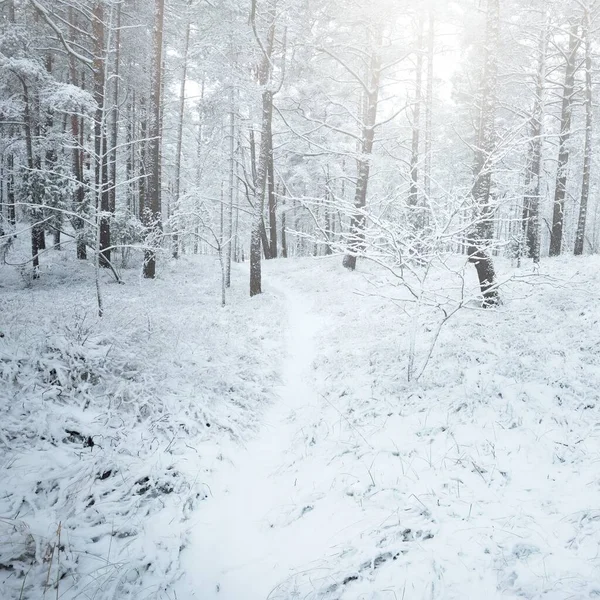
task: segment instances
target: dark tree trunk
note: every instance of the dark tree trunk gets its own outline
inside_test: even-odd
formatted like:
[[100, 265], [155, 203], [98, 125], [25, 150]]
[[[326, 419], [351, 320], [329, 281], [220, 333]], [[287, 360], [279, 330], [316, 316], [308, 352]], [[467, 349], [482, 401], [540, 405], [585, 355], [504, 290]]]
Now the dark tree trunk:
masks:
[[[40, 238], [43, 234], [43, 227], [41, 223], [42, 215], [41, 210], [36, 206], [40, 204], [39, 191], [39, 187], [37, 181], [30, 180], [31, 196], [33, 205], [30, 210], [30, 217], [32, 222], [31, 233], [31, 246], [33, 273], [32, 274], [33, 279], [39, 278], [39, 262]], [[28, 87], [25, 81], [21, 80], [23, 87], [25, 140], [27, 163], [30, 178], [35, 177], [34, 172], [36, 164], [33, 147], [33, 119], [29, 91]]]
[[[61, 238], [60, 234], [63, 220], [63, 215], [61, 203], [58, 199], [54, 199], [58, 203], [50, 207], [49, 222], [54, 239], [53, 246], [54, 250], [60, 250]], [[57, 163], [57, 153], [53, 143], [46, 149], [45, 156], [45, 169], [50, 173], [55, 171]], [[51, 110], [49, 109], [44, 129], [44, 138], [50, 136], [54, 128], [54, 117]], [[52, 54], [48, 53], [46, 57], [46, 69], [48, 74], [52, 74], [53, 66]], [[40, 247], [45, 249], [45, 237], [43, 243]]]
[[[85, 213], [86, 206], [84, 168], [84, 123], [83, 118], [76, 114], [71, 114], [71, 132], [74, 144], [73, 153], [73, 168], [74, 178], [77, 183], [74, 194], [74, 211], [81, 214]], [[72, 221], [76, 236], [76, 254], [78, 259], [83, 260], [87, 259], [87, 247], [84, 235], [85, 223], [82, 218], [74, 217]], [[77, 64], [74, 56], [70, 55], [69, 60], [69, 76], [71, 84], [85, 89], [85, 80], [83, 75], [79, 83]], [[73, 9], [69, 7], [68, 16], [70, 31], [71, 43], [75, 40], [77, 33], [77, 24]]]
[[106, 76], [104, 6], [102, 2], [97, 2], [94, 7], [92, 17], [94, 41], [94, 58], [93, 62], [94, 84], [94, 98], [97, 106], [94, 119], [94, 135], [96, 202], [97, 210], [101, 211], [100, 222], [100, 248], [99, 265], [108, 269], [110, 265], [110, 198], [108, 182], [108, 160], [105, 115], [105, 80]]
[[110, 167], [108, 198], [109, 209], [110, 213], [114, 215], [116, 207], [117, 160], [117, 151], [119, 132], [119, 120], [120, 116], [119, 105], [120, 62], [121, 50], [121, 19], [122, 5], [120, 2], [117, 9], [117, 27], [115, 45], [115, 57], [114, 66], [112, 112], [112, 124], [109, 159]]
[[569, 156], [569, 150], [568, 145], [571, 132], [572, 110], [573, 101], [577, 54], [580, 43], [577, 24], [572, 24], [570, 30], [569, 45], [563, 90], [561, 118], [561, 129], [559, 139], [559, 150], [553, 210], [553, 216], [549, 252], [550, 256], [557, 256], [561, 253], [564, 219], [564, 214]]
[[[266, 46], [260, 46], [264, 53], [258, 72], [259, 83], [262, 88], [261, 140], [258, 167], [254, 187], [254, 202], [253, 219], [250, 244], [250, 297], [262, 293], [261, 248], [261, 237], [266, 237], [263, 217], [265, 194], [267, 190], [268, 166], [272, 152], [270, 145], [269, 134], [271, 130], [273, 107], [273, 92], [271, 88], [273, 47], [275, 36], [275, 22], [276, 16], [274, 3], [270, 2], [267, 8], [269, 24]], [[256, 6], [253, 0], [251, 19], [255, 35], [258, 39], [254, 21]], [[266, 244], [262, 242], [263, 248], [269, 249], [268, 239]]]
[[523, 234], [528, 257], [533, 259], [534, 263], [539, 263], [540, 257], [540, 231], [539, 210], [541, 187], [541, 172], [542, 144], [544, 109], [544, 98], [546, 75], [546, 60], [548, 31], [545, 29], [541, 32], [538, 51], [539, 55], [536, 82], [535, 98], [532, 112], [529, 151], [529, 161], [525, 184], [526, 189], [523, 206]]
[[286, 213], [285, 206], [281, 212], [281, 239], [282, 257], [287, 259], [288, 255], [287, 241], [286, 234]]
[[357, 256], [364, 247], [366, 216], [364, 211], [366, 203], [370, 169], [370, 163], [374, 142], [378, 103], [380, 78], [380, 59], [377, 48], [372, 51], [369, 68], [368, 93], [365, 92], [365, 103], [363, 117], [363, 124], [361, 140], [361, 155], [358, 161], [358, 172], [354, 203], [354, 211], [350, 218], [350, 228], [348, 250], [343, 259], [343, 267], [353, 271], [356, 267]]
[[7, 197], [8, 219], [9, 223], [14, 226], [16, 223], [16, 211], [14, 185], [14, 154], [9, 153], [6, 160], [7, 180], [7, 185], [6, 189]]
[[499, 37], [499, 0], [488, 0], [484, 68], [479, 96], [480, 108], [474, 171], [474, 181], [472, 191], [476, 220], [467, 249], [469, 260], [476, 268], [483, 297], [483, 307], [487, 308], [499, 304], [499, 295], [496, 286], [496, 277], [492, 259], [488, 247], [493, 237], [493, 227], [491, 197], [492, 163], [495, 140], [495, 118], [497, 75], [498, 71], [497, 56]]
[[161, 131], [161, 108], [163, 35], [164, 13], [164, 0], [155, 0], [155, 8], [153, 42], [152, 78], [151, 87], [150, 105], [149, 109], [151, 118], [149, 148], [148, 207], [150, 234], [150, 243], [148, 248], [145, 252], [145, 256], [143, 273], [145, 278], [154, 278], [156, 269], [156, 256], [155, 249], [161, 229]]
[[[71, 132], [74, 143], [73, 154], [73, 165], [74, 177], [77, 182], [74, 195], [75, 197], [75, 211], [81, 213], [85, 211], [84, 165], [83, 148], [81, 143], [82, 131], [83, 125], [78, 115], [74, 114], [71, 117]], [[73, 224], [76, 234], [76, 248], [77, 258], [83, 260], [87, 259], [87, 248], [83, 233], [85, 226], [84, 220], [76, 216], [73, 220]], [[77, 73], [75, 63], [72, 57], [70, 68], [71, 73], [70, 77], [72, 85], [77, 85]]]

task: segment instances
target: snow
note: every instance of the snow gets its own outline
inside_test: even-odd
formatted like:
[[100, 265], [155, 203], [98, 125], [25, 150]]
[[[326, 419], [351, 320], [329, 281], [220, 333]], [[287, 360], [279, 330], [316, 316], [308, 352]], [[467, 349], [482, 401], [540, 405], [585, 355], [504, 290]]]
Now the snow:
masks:
[[[381, 273], [365, 267], [369, 277], [342, 272], [338, 259], [267, 265], [267, 277], [283, 294], [289, 312], [286, 384], [279, 392], [280, 399], [262, 433], [223, 480], [192, 530], [189, 547], [184, 551], [184, 576], [177, 589], [177, 598], [313, 599], [458, 598], [589, 598], [600, 592], [599, 521], [600, 483], [593, 464], [598, 461], [599, 312], [589, 305], [593, 283], [569, 272], [573, 262], [552, 262], [560, 278], [545, 286], [546, 274], [532, 276], [539, 284], [513, 282], [504, 289], [505, 305], [497, 311], [466, 310], [447, 324], [425, 374], [418, 383], [406, 382], [406, 354], [411, 330], [417, 329], [417, 349], [428, 351], [420, 327], [384, 299], [395, 292]], [[367, 297], [375, 283], [380, 295]], [[475, 290], [474, 275], [468, 285]]]
[[152, 283], [139, 278], [139, 271], [124, 271], [125, 285], [117, 285], [104, 273], [105, 319], [96, 318], [92, 268], [66, 258], [67, 253], [53, 252], [51, 263], [46, 255], [40, 281], [22, 280], [14, 269], [2, 268], [0, 304], [0, 423], [0, 586], [3, 598], [38, 598], [49, 574], [51, 584], [59, 580], [59, 597], [132, 598], [159, 597], [177, 580], [180, 549], [185, 543], [188, 517], [210, 488], [212, 472], [231, 459], [238, 446], [234, 441], [251, 434], [272, 398], [271, 386], [278, 376], [276, 372], [280, 323], [276, 298], [265, 295], [259, 303], [246, 298], [246, 287], [240, 278], [231, 294], [231, 307], [219, 307], [218, 262], [212, 258], [179, 261]]
[[[504, 305], [483, 311], [470, 299], [478, 289], [474, 269], [466, 265], [464, 306], [443, 325], [422, 377], [408, 381], [406, 365], [412, 347], [418, 372], [429, 354], [440, 310], [429, 305], [407, 304], [396, 279], [377, 266], [361, 263], [354, 274], [341, 269], [340, 258], [279, 260], [264, 263], [264, 295], [247, 299], [247, 266], [234, 264], [234, 286], [224, 310], [219, 307], [218, 264], [209, 257], [186, 257], [168, 264], [155, 282], [142, 281], [134, 271], [125, 272], [126, 286], [104, 283], [106, 319], [95, 319], [91, 272], [58, 254], [39, 282], [24, 282], [5, 266], [1, 271], [0, 406], [0, 566], [0, 584], [7, 598], [38, 598], [49, 572], [61, 598], [165, 598], [183, 600], [355, 600], [505, 598], [559, 600], [600, 597], [600, 258], [544, 260], [539, 273], [498, 260]], [[431, 299], [445, 289], [448, 303], [459, 301], [463, 282], [458, 256], [452, 268], [436, 268], [428, 283]], [[60, 560], [47, 557], [62, 524]]]
[[[274, 567], [289, 574], [293, 574], [294, 562], [301, 556], [308, 559], [320, 550], [319, 540], [301, 527], [283, 527], [299, 519], [311, 508], [297, 506], [295, 498], [299, 484], [293, 473], [284, 469], [286, 456], [290, 457], [301, 434], [297, 429], [319, 405], [309, 379], [314, 353], [314, 336], [320, 325], [300, 297], [289, 292], [284, 294], [288, 311], [287, 355], [282, 368], [282, 383], [276, 389], [278, 399], [265, 417], [261, 434], [248, 444], [234, 466], [223, 470], [212, 488], [212, 500], [200, 515], [192, 531], [191, 546], [199, 548], [199, 554], [187, 554], [188, 561], [184, 563], [184, 571], [198, 577], [186, 582], [186, 587], [178, 592], [178, 596], [185, 597], [185, 590], [193, 598], [267, 598], [273, 583]], [[293, 554], [286, 553], [292, 534], [299, 553]], [[194, 567], [199, 564], [203, 565], [201, 571]]]

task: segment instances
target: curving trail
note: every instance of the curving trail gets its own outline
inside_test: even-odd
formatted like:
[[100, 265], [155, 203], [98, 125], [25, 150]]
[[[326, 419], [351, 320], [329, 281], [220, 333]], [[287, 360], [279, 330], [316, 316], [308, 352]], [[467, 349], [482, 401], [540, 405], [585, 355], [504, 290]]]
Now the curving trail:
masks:
[[248, 443], [235, 466], [223, 467], [211, 487], [212, 495], [198, 509], [199, 521], [194, 524], [189, 545], [182, 557], [184, 577], [176, 589], [178, 600], [196, 599], [211, 600], [266, 600], [277, 585], [293, 574], [297, 568], [322, 554], [324, 532], [316, 535], [314, 530], [303, 526], [301, 517], [310, 507], [299, 506], [299, 483], [293, 469], [288, 468], [294, 461], [293, 452], [298, 450], [303, 420], [309, 421], [315, 410], [320, 410], [321, 401], [311, 386], [311, 369], [315, 353], [315, 336], [320, 328], [319, 319], [312, 314], [304, 298], [277, 288], [277, 292], [284, 296], [288, 314], [287, 354], [283, 362], [281, 387], [278, 394], [280, 399], [266, 414], [262, 429], [257, 438]]

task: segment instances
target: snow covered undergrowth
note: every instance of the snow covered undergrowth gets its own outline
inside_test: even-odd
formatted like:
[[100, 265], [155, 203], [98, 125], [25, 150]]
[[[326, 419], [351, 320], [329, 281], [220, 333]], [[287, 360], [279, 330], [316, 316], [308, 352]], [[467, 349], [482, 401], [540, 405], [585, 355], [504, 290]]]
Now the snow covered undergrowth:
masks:
[[[407, 381], [408, 356], [414, 347], [416, 374], [427, 356], [437, 328], [432, 320], [439, 310], [393, 302], [388, 297], [406, 297], [381, 270], [362, 264], [361, 272], [347, 273], [334, 258], [323, 260], [280, 261], [266, 266], [266, 281], [284, 296], [289, 311], [288, 354], [280, 399], [259, 436], [215, 482], [211, 496], [194, 513], [189, 547], [184, 552], [185, 575], [176, 588], [178, 600], [289, 600], [293, 598], [343, 600], [506, 598], [592, 598], [600, 596], [600, 303], [599, 262], [598, 258], [546, 260], [538, 277], [523, 269], [502, 289], [503, 306], [483, 311], [470, 301], [442, 326], [432, 357], [419, 380]], [[442, 268], [432, 274], [433, 287], [460, 290], [464, 283]], [[468, 294], [477, 290], [474, 268], [469, 267], [465, 283]], [[511, 270], [500, 262], [501, 277], [508, 278]]]
[[[39, 598], [45, 583], [63, 598], [165, 598], [183, 600], [390, 600], [512, 598], [562, 600], [600, 597], [600, 262], [598, 258], [545, 260], [538, 276], [497, 261], [503, 279], [515, 275], [502, 289], [503, 306], [483, 311], [469, 297], [477, 292], [475, 270], [469, 265], [465, 281], [447, 268], [432, 271], [427, 296], [448, 309], [464, 287], [467, 300], [442, 326], [429, 361], [419, 378], [444, 314], [438, 306], [405, 304], [407, 295], [383, 269], [362, 263], [354, 274], [343, 270], [338, 257], [265, 262], [264, 295], [248, 300], [246, 267], [236, 269], [229, 307], [219, 308], [217, 264], [213, 260], [184, 258], [154, 282], [139, 281], [132, 271], [125, 286], [105, 284], [106, 318], [96, 320], [91, 273], [57, 258], [52, 271], [28, 289], [19, 281], [1, 278], [0, 401], [0, 588], [8, 598]], [[406, 380], [411, 353], [413, 378]]]
[[274, 400], [273, 385], [278, 379], [281, 327], [279, 300], [270, 294], [248, 300], [246, 275], [235, 277], [230, 306], [220, 308], [218, 263], [212, 258], [184, 258], [167, 266], [157, 281], [142, 281], [137, 271], [125, 271], [126, 285], [116, 285], [103, 273], [104, 319], [97, 319], [92, 268], [67, 257], [67, 252], [50, 252], [40, 280], [27, 287], [14, 269], [0, 266], [0, 444], [0, 598], [40, 598], [44, 595], [63, 598], [166, 598], [180, 572], [180, 550], [185, 546], [190, 514], [209, 493], [213, 474], [233, 458], [241, 441], [257, 430], [262, 412]]

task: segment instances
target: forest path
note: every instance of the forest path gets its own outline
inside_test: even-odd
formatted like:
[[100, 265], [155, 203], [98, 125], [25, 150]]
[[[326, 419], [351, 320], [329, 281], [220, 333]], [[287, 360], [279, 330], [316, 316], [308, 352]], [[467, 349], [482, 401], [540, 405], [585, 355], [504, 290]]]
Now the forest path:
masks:
[[310, 311], [310, 299], [289, 290], [285, 281], [273, 288], [283, 298], [288, 314], [287, 352], [282, 364], [282, 383], [278, 392], [279, 399], [266, 413], [261, 430], [240, 454], [236, 464], [224, 466], [211, 484], [211, 496], [199, 506], [189, 545], [182, 557], [184, 577], [177, 588], [177, 599], [264, 600], [274, 596], [273, 590], [302, 566], [321, 556], [324, 545], [333, 533], [325, 526], [316, 531], [303, 522], [302, 516], [313, 508], [300, 504], [298, 474], [292, 467], [307, 442], [301, 428], [303, 423], [309, 424], [317, 411], [323, 411], [322, 400], [311, 386], [311, 369], [315, 354], [315, 337], [321, 326], [320, 319]]

